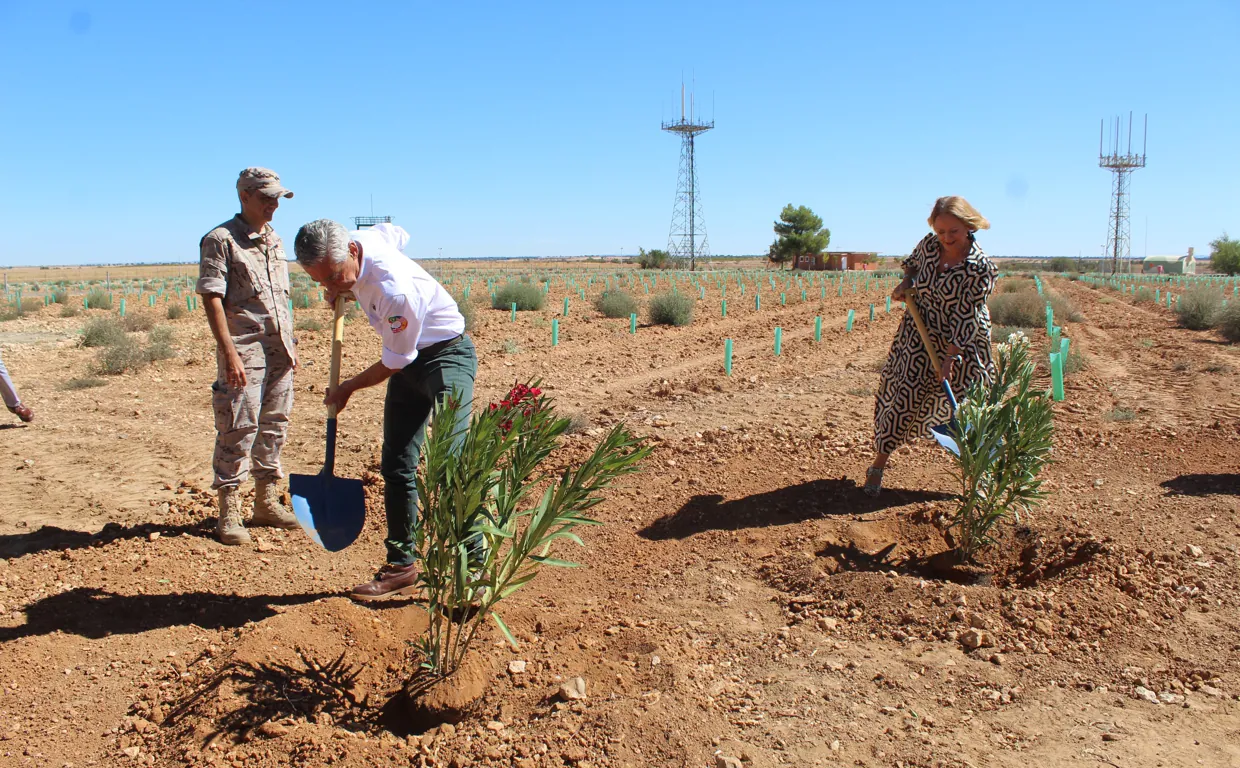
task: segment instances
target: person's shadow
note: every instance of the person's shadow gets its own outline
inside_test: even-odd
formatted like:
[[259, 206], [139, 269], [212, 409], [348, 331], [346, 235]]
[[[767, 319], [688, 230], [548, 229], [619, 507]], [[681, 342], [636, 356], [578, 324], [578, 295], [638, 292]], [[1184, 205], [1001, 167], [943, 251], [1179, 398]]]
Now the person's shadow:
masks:
[[108, 523], [97, 534], [46, 525], [28, 533], [0, 535], [0, 557], [11, 558], [46, 551], [59, 551], [99, 546], [121, 539], [149, 538], [150, 534], [157, 533], [164, 537], [171, 537], [183, 534], [205, 538], [214, 538], [214, 518], [210, 517], [193, 524], [179, 525], [168, 525], [149, 522], [131, 526], [122, 526], [116, 523]]
[[78, 587], [40, 600], [25, 607], [26, 623], [22, 626], [0, 629], [0, 643], [26, 637], [45, 635], [58, 631], [93, 639], [119, 634], [134, 634], [167, 627], [193, 625], [207, 629], [234, 628], [275, 615], [278, 607], [303, 604], [339, 594], [324, 592], [303, 594], [242, 596], [197, 592], [176, 593], [160, 595], [122, 595], [95, 588]]
[[806, 520], [838, 515], [852, 515], [872, 513], [883, 509], [916, 503], [952, 499], [953, 495], [936, 491], [884, 489], [878, 497], [870, 497], [850, 478], [816, 480], [730, 501], [717, 494], [694, 496], [676, 512], [658, 519], [639, 531], [638, 535], [649, 540], [683, 539], [709, 530], [733, 530], [794, 524]]
[[1240, 474], [1232, 473], [1220, 474], [1185, 474], [1162, 482], [1161, 486], [1173, 494], [1197, 496], [1219, 495], [1240, 495]]

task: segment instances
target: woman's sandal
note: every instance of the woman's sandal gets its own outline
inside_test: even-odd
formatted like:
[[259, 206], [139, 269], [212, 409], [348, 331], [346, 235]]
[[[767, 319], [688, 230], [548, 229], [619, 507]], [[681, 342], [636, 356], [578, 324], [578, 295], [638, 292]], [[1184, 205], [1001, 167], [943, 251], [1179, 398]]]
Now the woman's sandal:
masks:
[[869, 496], [874, 497], [878, 496], [882, 486], [882, 479], [884, 470], [881, 468], [870, 467], [866, 472], [866, 481], [863, 490]]

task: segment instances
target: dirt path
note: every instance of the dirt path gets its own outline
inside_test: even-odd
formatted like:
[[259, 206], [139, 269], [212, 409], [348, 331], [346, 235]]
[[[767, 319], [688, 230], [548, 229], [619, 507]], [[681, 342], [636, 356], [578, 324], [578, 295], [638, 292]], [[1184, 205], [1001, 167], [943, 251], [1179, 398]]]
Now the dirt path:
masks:
[[[544, 574], [504, 610], [522, 649], [486, 637], [480, 648], [496, 675], [479, 713], [451, 732], [411, 735], [396, 727], [384, 707], [411, 663], [407, 643], [421, 625], [419, 608], [406, 602], [363, 608], [337, 596], [376, 567], [383, 535], [374, 484], [364, 539], [338, 556], [316, 550], [298, 533], [260, 532], [253, 548], [227, 549], [214, 542], [209, 479], [211, 348], [200, 317], [176, 322], [181, 356], [91, 390], [65, 391], [62, 382], [86, 374], [93, 353], [67, 343], [80, 319], [25, 318], [3, 328], [3, 356], [41, 417], [34, 427], [0, 430], [0, 631], [0, 763], [25, 766], [166, 765], [713, 766], [718, 754], [745, 759], [745, 766], [1240, 765], [1240, 651], [1240, 535], [1235, 351], [1204, 334], [1179, 330], [1164, 311], [1130, 306], [1119, 294], [1054, 279], [1085, 317], [1064, 330], [1089, 361], [1057, 408], [1057, 462], [1049, 472], [1052, 495], [1006, 552], [1032, 547], [1034, 571], [1004, 569], [990, 586], [945, 581], [926, 562], [946, 545], [934, 518], [952, 508], [949, 467], [940, 449], [919, 443], [892, 459], [887, 494], [871, 501], [856, 486], [869, 459], [872, 394], [900, 313], [865, 318], [879, 291], [780, 307], [765, 294], [762, 312], [729, 303], [729, 318], [707, 317], [712, 295], [688, 329], [638, 329], [578, 307], [561, 323], [561, 346], [549, 347], [551, 310], [510, 321], [506, 312], [479, 311], [480, 398], [496, 398], [515, 380], [540, 375], [565, 409], [590, 421], [563, 451], [580, 456], [594, 443], [590, 431], [625, 419], [658, 446], [647, 470], [616, 487], [576, 558], [590, 567]], [[301, 333], [303, 362], [285, 468], [314, 470], [322, 460], [320, 394], [326, 375], [324, 332]], [[342, 414], [341, 471], [373, 480], [382, 393], [365, 392]], [[379, 350], [368, 327], [350, 322], [346, 371], [367, 365]], [[588, 681], [585, 701], [555, 703], [559, 682], [577, 675]], [[995, 644], [968, 653], [959, 640], [972, 625], [992, 635]], [[736, 340], [734, 376], [722, 375], [724, 338]], [[776, 325], [784, 329], [783, 355], [771, 351]], [[823, 341], [811, 341], [816, 315], [824, 317]], [[848, 308], [858, 310], [854, 331], [842, 330]], [[524, 673], [506, 672], [512, 659], [528, 662]]]

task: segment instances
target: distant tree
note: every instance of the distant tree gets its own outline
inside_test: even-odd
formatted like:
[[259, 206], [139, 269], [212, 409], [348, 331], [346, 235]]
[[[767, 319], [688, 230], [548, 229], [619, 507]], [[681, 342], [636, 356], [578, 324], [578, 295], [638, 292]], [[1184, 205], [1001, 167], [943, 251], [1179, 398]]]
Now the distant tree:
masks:
[[830, 239], [830, 230], [824, 227], [822, 219], [806, 206], [795, 207], [789, 203], [781, 211], [780, 220], [774, 223], [774, 230], [777, 236], [768, 253], [769, 260], [780, 265], [791, 263], [795, 266], [797, 257], [806, 254], [820, 254], [828, 247]]
[[652, 249], [648, 251], [643, 248], [639, 248], [639, 253], [637, 260], [640, 267], [644, 269], [666, 269], [671, 265], [672, 259], [667, 251], [658, 249]]
[[1049, 271], [1057, 273], [1063, 273], [1073, 271], [1073, 260], [1067, 257], [1060, 257], [1051, 258], [1048, 265]]
[[1211, 266], [1214, 271], [1230, 275], [1240, 273], [1240, 240], [1230, 239], [1225, 232], [1221, 237], [1211, 242]]

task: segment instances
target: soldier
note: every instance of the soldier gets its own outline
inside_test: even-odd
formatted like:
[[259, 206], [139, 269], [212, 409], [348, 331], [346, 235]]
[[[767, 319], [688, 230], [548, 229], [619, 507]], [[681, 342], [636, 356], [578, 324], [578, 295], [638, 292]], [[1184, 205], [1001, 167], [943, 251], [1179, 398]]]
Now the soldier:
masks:
[[294, 193], [281, 186], [278, 174], [268, 169], [251, 167], [242, 171], [236, 184], [242, 212], [205, 235], [200, 242], [200, 276], [195, 290], [203, 296], [208, 321], [217, 345], [217, 379], [211, 386], [217, 436], [213, 459], [214, 485], [219, 494], [218, 537], [223, 544], [236, 545], [252, 541], [243, 521], [238, 487], [252, 473], [257, 483], [252, 525], [292, 528], [297, 525], [295, 517], [282, 500], [278, 482], [284, 475], [279, 461], [293, 401], [293, 375], [297, 362], [291, 315], [287, 264], [281, 240], [270, 225], [281, 198], [292, 198]]

